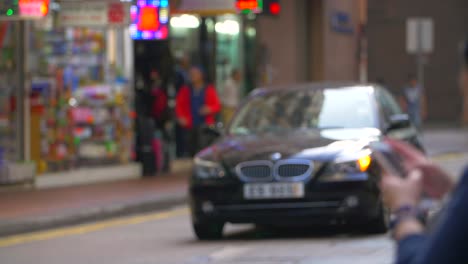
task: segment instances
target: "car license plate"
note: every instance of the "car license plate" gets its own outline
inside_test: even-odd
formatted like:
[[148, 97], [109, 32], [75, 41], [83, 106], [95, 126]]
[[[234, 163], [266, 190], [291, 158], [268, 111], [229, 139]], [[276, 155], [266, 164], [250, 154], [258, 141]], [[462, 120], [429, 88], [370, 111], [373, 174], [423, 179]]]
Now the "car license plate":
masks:
[[300, 198], [304, 197], [304, 184], [302, 183], [258, 183], [254, 184], [244, 184], [244, 199], [271, 199], [294, 198]]

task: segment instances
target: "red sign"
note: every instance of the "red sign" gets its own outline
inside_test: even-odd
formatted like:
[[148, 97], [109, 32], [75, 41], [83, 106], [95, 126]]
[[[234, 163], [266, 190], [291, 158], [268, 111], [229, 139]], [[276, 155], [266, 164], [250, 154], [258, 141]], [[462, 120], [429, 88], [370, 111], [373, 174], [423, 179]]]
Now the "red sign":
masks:
[[18, 4], [19, 6], [19, 10], [20, 16], [31, 17], [35, 17], [40, 18], [44, 17], [48, 14], [49, 10], [49, 0], [19, 0]]
[[236, 5], [239, 10], [253, 10], [259, 8], [257, 0], [238, 0], [236, 4]]
[[157, 7], [149, 6], [143, 6], [145, 7], [141, 7], [139, 17], [139, 22], [137, 25], [138, 30], [141, 31], [157, 31], [159, 27], [158, 9]]
[[125, 19], [125, 9], [123, 4], [121, 3], [110, 3], [108, 9], [108, 22], [111, 24], [119, 24], [124, 23]]

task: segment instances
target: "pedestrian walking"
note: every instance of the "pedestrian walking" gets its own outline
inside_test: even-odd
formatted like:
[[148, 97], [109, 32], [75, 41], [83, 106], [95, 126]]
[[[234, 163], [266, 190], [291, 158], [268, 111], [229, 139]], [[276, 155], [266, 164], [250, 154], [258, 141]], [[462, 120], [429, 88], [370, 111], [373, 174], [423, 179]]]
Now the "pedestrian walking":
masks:
[[222, 98], [223, 108], [222, 112], [223, 116], [223, 120], [225, 124], [230, 122], [240, 102], [241, 86], [241, 75], [239, 69], [233, 69], [230, 77], [226, 80], [224, 84]]
[[[465, 240], [468, 236], [468, 196], [468, 167], [464, 172], [459, 183], [456, 187], [449, 175], [418, 151], [405, 143], [387, 139], [388, 144], [401, 156], [408, 173], [405, 178], [385, 172], [382, 182], [382, 189], [384, 201], [395, 216], [391, 223], [393, 236], [397, 243], [397, 264], [439, 264], [443, 263], [462, 264], [468, 263], [468, 244]], [[431, 232], [426, 233], [419, 217], [419, 209], [420, 200], [423, 194], [432, 198], [440, 199], [444, 197], [450, 197], [443, 213]], [[468, 42], [464, 48], [463, 57], [464, 65], [460, 75], [462, 89], [468, 89]]]
[[188, 142], [190, 154], [193, 156], [199, 151], [210, 143], [208, 136], [204, 134], [204, 129], [208, 126], [214, 125], [215, 123], [216, 114], [221, 110], [221, 105], [216, 90], [214, 86], [205, 82], [203, 70], [199, 67], [192, 67], [190, 71], [190, 84], [182, 87], [177, 94], [176, 103], [176, 114], [179, 124], [184, 128], [187, 133]]
[[407, 85], [403, 89], [403, 94], [400, 100], [402, 105], [402, 108], [405, 109], [414, 125], [419, 129], [421, 129], [423, 119], [425, 119], [427, 111], [426, 110], [426, 100], [424, 92], [424, 88], [418, 82], [415, 76], [410, 74], [408, 77], [408, 81]]

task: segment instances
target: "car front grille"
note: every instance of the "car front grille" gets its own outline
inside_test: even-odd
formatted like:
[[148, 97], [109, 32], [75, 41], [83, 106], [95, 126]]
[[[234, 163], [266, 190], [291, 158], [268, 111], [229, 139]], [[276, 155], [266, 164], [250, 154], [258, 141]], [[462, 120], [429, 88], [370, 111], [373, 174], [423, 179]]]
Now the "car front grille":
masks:
[[309, 170], [310, 166], [311, 165], [303, 164], [286, 164], [278, 166], [278, 170], [277, 172], [279, 177], [297, 177], [303, 175]]
[[263, 160], [259, 160], [255, 161], [249, 161], [240, 163], [236, 167], [236, 172], [239, 177], [243, 180], [248, 182], [263, 181], [271, 181], [273, 178], [273, 163], [269, 161]]
[[249, 161], [238, 164], [235, 169], [239, 178], [247, 182], [264, 181], [262, 182], [275, 181], [299, 181], [304, 180], [312, 176], [314, 168], [314, 164], [310, 160], [296, 159], [286, 159], [284, 160], [280, 160], [275, 163], [265, 160]]
[[271, 177], [271, 167], [266, 165], [255, 165], [251, 166], [241, 167], [241, 171], [242, 175], [248, 178], [257, 179], [263, 179]]

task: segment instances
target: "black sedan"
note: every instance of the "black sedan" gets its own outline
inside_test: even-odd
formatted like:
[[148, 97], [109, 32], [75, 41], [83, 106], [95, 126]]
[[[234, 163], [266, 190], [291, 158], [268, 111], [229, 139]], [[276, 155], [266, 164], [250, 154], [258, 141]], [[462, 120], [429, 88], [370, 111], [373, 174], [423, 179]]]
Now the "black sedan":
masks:
[[353, 224], [361, 226], [372, 232], [385, 232], [387, 228], [387, 218], [378, 186], [380, 171], [369, 147], [369, 142], [380, 141], [385, 136], [401, 139], [421, 148], [417, 132], [391, 95], [384, 89], [375, 85], [349, 84], [308, 84], [295, 87], [286, 87], [255, 90], [238, 112], [231, 123], [220, 136], [216, 143], [198, 153], [194, 160], [194, 168], [190, 186], [190, 204], [193, 227], [198, 239], [216, 239], [221, 237], [225, 223], [250, 223], [273, 226], [289, 225]]

